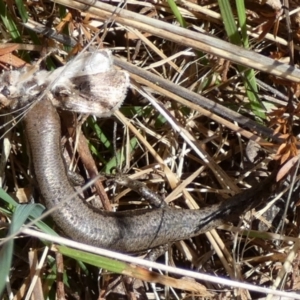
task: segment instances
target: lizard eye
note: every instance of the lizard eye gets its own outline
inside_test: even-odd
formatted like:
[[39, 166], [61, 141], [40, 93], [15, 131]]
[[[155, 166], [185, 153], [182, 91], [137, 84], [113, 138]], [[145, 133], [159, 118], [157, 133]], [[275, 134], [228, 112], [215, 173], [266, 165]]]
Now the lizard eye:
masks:
[[1, 91], [0, 93], [4, 95], [5, 96], [9, 96], [10, 94], [10, 93], [9, 89], [5, 86]]

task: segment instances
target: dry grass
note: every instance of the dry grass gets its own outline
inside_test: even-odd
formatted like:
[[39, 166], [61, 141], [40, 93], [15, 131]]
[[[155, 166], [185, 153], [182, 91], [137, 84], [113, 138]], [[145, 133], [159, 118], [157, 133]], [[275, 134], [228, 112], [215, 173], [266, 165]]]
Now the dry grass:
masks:
[[[54, 0], [50, 2], [28, 2], [25, 8], [31, 21], [25, 25], [37, 31], [44, 25], [56, 30], [51, 39], [39, 34], [35, 37], [22, 27], [21, 20], [24, 16], [10, 0], [6, 2], [10, 20], [16, 24], [20, 37], [13, 36], [12, 30], [2, 18], [2, 39], [5, 47], [0, 47], [0, 62], [3, 67], [20, 67], [20, 57], [31, 63], [38, 58], [37, 51], [47, 54], [52, 49], [59, 49], [47, 62], [47, 67], [56, 66], [67, 59], [65, 53], [77, 54], [86, 46], [112, 49], [115, 56], [115, 64], [130, 73], [132, 86], [124, 105], [115, 117], [96, 121], [91, 117], [82, 128], [89, 143], [97, 169], [109, 173], [118, 168], [133, 178], [142, 180], [153, 190], [164, 195], [166, 203], [173, 205], [195, 209], [229, 197], [262, 180], [266, 175], [270, 161], [277, 160], [282, 165], [278, 177], [295, 173], [298, 162], [299, 109], [298, 105], [300, 74], [298, 67], [299, 55], [300, 13], [297, 5], [290, 3], [291, 32], [283, 10], [278, 9], [276, 1], [261, 5], [256, 1], [246, 1], [247, 34], [250, 46], [249, 50], [229, 43], [217, 2], [204, 0], [197, 3], [183, 0], [177, 3], [178, 14], [185, 20], [186, 28], [180, 27], [168, 3], [159, 1], [97, 2], [88, 7], [89, 1]], [[271, 294], [267, 291], [263, 292], [252, 286], [244, 286], [238, 282], [292, 292], [299, 290], [299, 215], [296, 205], [300, 195], [296, 186], [290, 188], [291, 177], [276, 191], [293, 190], [292, 195], [285, 196], [281, 194], [264, 208], [245, 214], [239, 224], [227, 225], [195, 238], [171, 245], [166, 259], [170, 265], [178, 268], [176, 279], [132, 267], [133, 262], [149, 267], [148, 263], [101, 251], [100, 254], [132, 263], [119, 266], [117, 272], [147, 281], [158, 283], [156, 287], [144, 285], [136, 287], [138, 280], [106, 274], [111, 262], [93, 263], [94, 256], [80, 256], [63, 248], [48, 248], [37, 238], [55, 241], [93, 253], [99, 253], [96, 249], [44, 236], [27, 229], [23, 232], [34, 236], [16, 239], [11, 271], [3, 299], [13, 295], [15, 300], [28, 297], [30, 283], [37, 282], [32, 288], [37, 299], [47, 296], [54, 300], [56, 291], [59, 298], [99, 299], [114, 291], [110, 281], [120, 281], [127, 292], [127, 297], [134, 298], [147, 293], [147, 297], [169, 298], [199, 297], [217, 299], [259, 299]], [[11, 153], [7, 161], [9, 168], [2, 168], [2, 178], [6, 178], [3, 188], [20, 199], [32, 194], [32, 180], [28, 174], [29, 163], [25, 154], [26, 143], [20, 125], [12, 130], [4, 141], [10, 140]], [[128, 190], [120, 188], [116, 194], [107, 187], [106, 192], [121, 205], [127, 205], [128, 199], [140, 206], [139, 198]], [[183, 269], [214, 275], [215, 282], [191, 273], [184, 273]], [[254, 91], [255, 101], [249, 99], [249, 80], [254, 80], [258, 90]], [[2, 220], [5, 224], [10, 216], [8, 205], [1, 204]], [[113, 148], [113, 121], [117, 119], [117, 154]], [[69, 257], [103, 267], [99, 280], [99, 270]], [[222, 282], [222, 278], [231, 279], [237, 283]], [[7, 230], [1, 230], [1, 236], [5, 236]], [[91, 172], [93, 167], [84, 166]], [[190, 277], [198, 278], [195, 283]]]

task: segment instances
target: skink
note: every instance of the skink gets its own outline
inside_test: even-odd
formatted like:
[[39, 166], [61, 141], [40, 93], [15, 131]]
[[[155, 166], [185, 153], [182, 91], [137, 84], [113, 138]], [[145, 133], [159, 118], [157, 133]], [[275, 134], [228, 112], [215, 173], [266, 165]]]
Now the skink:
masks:
[[89, 206], [78, 196], [66, 201], [75, 191], [68, 179], [61, 151], [60, 140], [61, 131], [59, 115], [51, 102], [44, 98], [33, 106], [25, 118], [26, 131], [29, 141], [36, 179], [43, 198], [48, 209], [58, 207], [52, 214], [53, 218], [60, 228], [71, 238], [83, 243], [122, 252], [135, 252], [151, 248], [168, 243], [192, 237], [209, 230], [237, 216], [260, 203], [268, 193], [268, 186], [272, 183], [274, 175], [267, 178], [264, 182], [221, 203], [199, 210], [165, 208], [149, 210], [140, 210], [121, 212], [114, 212], [96, 211]]

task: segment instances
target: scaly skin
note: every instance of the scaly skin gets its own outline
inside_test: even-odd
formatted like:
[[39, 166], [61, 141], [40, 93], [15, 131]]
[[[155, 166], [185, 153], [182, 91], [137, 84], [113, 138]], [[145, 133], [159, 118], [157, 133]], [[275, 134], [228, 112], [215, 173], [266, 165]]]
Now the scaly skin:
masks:
[[75, 191], [68, 179], [61, 152], [60, 141], [60, 120], [55, 108], [46, 98], [35, 104], [25, 117], [26, 131], [30, 145], [34, 169], [39, 188], [48, 209], [58, 207], [52, 214], [53, 219], [68, 236], [77, 241], [91, 245], [123, 252], [135, 252], [155, 247], [164, 244], [192, 237], [216, 227], [229, 220], [233, 220], [237, 216], [260, 203], [269, 192], [268, 187], [273, 181], [274, 174], [258, 185], [219, 204], [199, 210], [175, 209], [167, 208], [148, 210], [140, 210], [114, 213], [102, 211], [96, 211], [84, 203], [82, 199], [78, 196], [66, 201]]

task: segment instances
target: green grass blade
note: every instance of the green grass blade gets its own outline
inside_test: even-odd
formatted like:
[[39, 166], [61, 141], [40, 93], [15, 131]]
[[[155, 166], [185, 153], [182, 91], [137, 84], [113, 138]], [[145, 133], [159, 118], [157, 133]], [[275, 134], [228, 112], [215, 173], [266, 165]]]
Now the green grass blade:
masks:
[[[11, 210], [15, 210], [19, 205], [14, 199], [1, 188], [0, 189], [0, 199], [5, 202], [9, 206]], [[43, 205], [39, 204], [34, 204], [36, 209], [32, 209], [30, 215], [27, 217], [31, 220], [34, 220], [38, 218], [45, 211], [45, 207]], [[37, 227], [41, 229], [43, 232], [57, 236], [57, 233], [45, 223], [43, 221], [39, 221], [35, 223]], [[0, 208], [0, 209], [3, 213], [7, 213], [8, 212], [4, 208]]]
[[[239, 25], [241, 29], [241, 35], [236, 24], [233, 13], [231, 7], [230, 1], [226, 0], [218, 0], [219, 5], [225, 28], [227, 34], [231, 43], [240, 46], [244, 46], [245, 48], [249, 48], [249, 42], [247, 34], [246, 25], [246, 15], [245, 8], [243, 0], [236, 0], [236, 4], [237, 8]], [[265, 109], [258, 97], [258, 89], [256, 81], [255, 74], [253, 69], [247, 69], [242, 66], [238, 66], [238, 69], [241, 74], [243, 74], [243, 80], [247, 96], [249, 100], [252, 111], [256, 116], [262, 119], [266, 119]]]
[[3, 200], [9, 205], [13, 207], [16, 207], [18, 204], [14, 199], [1, 188], [0, 189], [0, 198]]
[[[107, 163], [101, 171], [102, 172], [106, 174], [111, 174], [113, 170], [114, 170], [120, 167], [123, 163], [125, 159], [124, 153], [120, 151], [117, 151], [116, 156], [115, 156], [109, 161]], [[129, 148], [130, 153], [137, 147], [138, 143], [138, 139], [135, 137], [134, 137], [130, 140], [129, 144], [130, 150]]]
[[238, 0], [236, 0], [236, 4], [238, 16], [238, 20], [241, 31], [242, 41], [244, 48], [248, 49], [250, 48], [248, 35], [247, 32], [246, 20], [247, 22], [246, 15], [246, 9], [244, 3], [244, 1]]
[[231, 7], [230, 2], [227, 0], [218, 0], [220, 10], [224, 24], [225, 29], [228, 37], [231, 43], [241, 46], [242, 44], [241, 38], [239, 33]]
[[28, 14], [25, 7], [24, 2], [26, 1], [20, 0], [16, 0], [15, 2], [18, 9], [18, 12], [21, 18], [23, 23], [26, 23], [28, 20]]
[[87, 121], [88, 125], [89, 125], [96, 135], [96, 136], [103, 146], [107, 148], [108, 149], [112, 150], [112, 145], [110, 139], [107, 138], [107, 137], [101, 128], [98, 123], [93, 117], [89, 117]]
[[0, 17], [6, 29], [11, 36], [14, 41], [20, 43], [21, 41], [21, 39], [20, 34], [14, 21], [10, 13], [9, 12], [5, 3], [3, 0], [0, 0]]
[[[24, 224], [27, 219], [31, 214], [38, 215], [41, 211], [39, 205], [33, 204], [28, 204], [24, 205], [17, 205], [16, 209], [13, 215], [12, 221], [9, 230], [8, 235], [16, 234]], [[11, 264], [13, 255], [13, 245], [14, 241], [15, 240], [11, 239], [4, 244], [0, 251], [0, 294], [1, 294], [5, 286], [6, 280], [9, 274]]]
[[168, 4], [171, 9], [177, 20], [181, 26], [181, 27], [186, 28], [186, 22], [184, 18], [182, 16], [174, 0], [167, 0]]
[[120, 274], [122, 274], [122, 273], [127, 266], [126, 263], [122, 262], [109, 258], [103, 257], [99, 255], [93, 254], [75, 249], [70, 248], [63, 246], [57, 246], [60, 253], [67, 256], [77, 260], [97, 267], [106, 269], [106, 270]]

